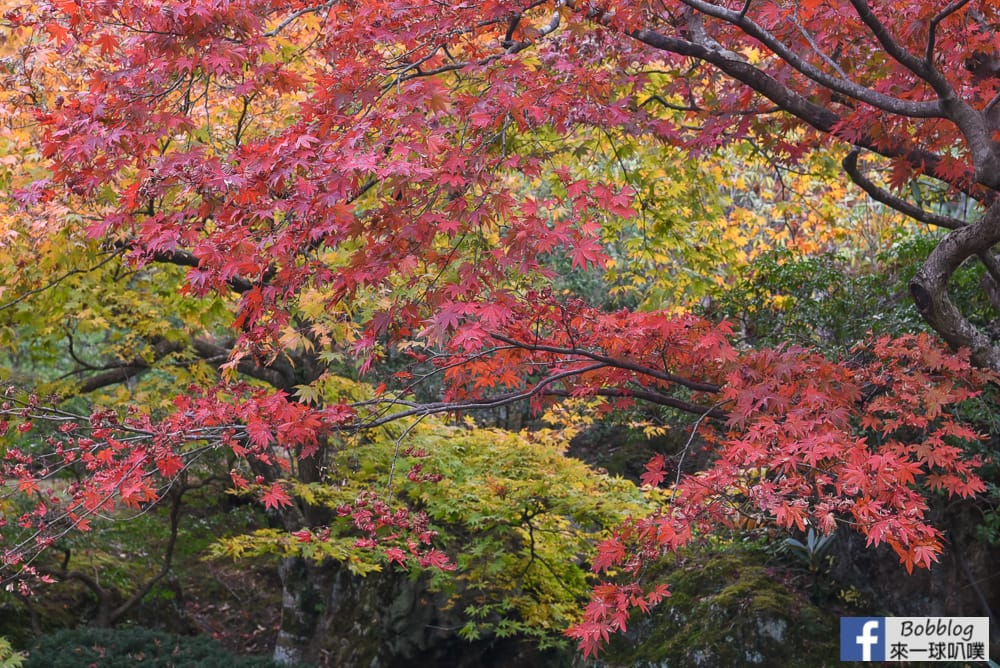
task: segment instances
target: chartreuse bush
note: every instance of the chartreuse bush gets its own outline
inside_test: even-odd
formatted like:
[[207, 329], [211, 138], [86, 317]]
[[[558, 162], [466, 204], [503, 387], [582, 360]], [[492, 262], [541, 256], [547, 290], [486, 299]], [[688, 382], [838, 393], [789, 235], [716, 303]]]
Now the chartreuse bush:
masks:
[[[594, 579], [589, 566], [597, 542], [629, 515], [645, 514], [651, 509], [641, 491], [630, 482], [597, 472], [581, 462], [563, 455], [567, 435], [549, 430], [516, 433], [467, 425], [449, 426], [429, 419], [410, 428], [404, 449], [397, 447], [398, 432], [384, 431], [373, 439], [347, 444], [336, 458], [325, 483], [294, 486], [295, 495], [313, 504], [334, 508], [354, 504], [358, 497], [375, 490], [380, 500], [391, 498], [394, 506], [428, 514], [430, 530], [438, 532], [432, 543], [450, 557], [454, 570], [428, 569], [430, 588], [445, 595], [465, 613], [460, 635], [470, 641], [484, 635], [533, 637], [542, 648], [563, 643], [562, 631], [578, 619]], [[215, 554], [239, 557], [269, 553], [341, 561], [359, 575], [394, 567], [389, 544], [366, 550], [349, 518], [340, 519], [330, 527], [290, 533], [274, 528], [221, 540]], [[389, 486], [388, 471], [396, 470]]]
[[154, 668], [278, 668], [278, 664], [267, 658], [236, 656], [213, 640], [202, 636], [179, 636], [137, 628], [120, 630], [91, 628], [72, 629], [42, 636], [30, 651], [24, 668], [132, 668], [136, 666]]
[[0, 668], [18, 668], [24, 665], [24, 657], [23, 653], [14, 651], [13, 647], [7, 638], [0, 636]]

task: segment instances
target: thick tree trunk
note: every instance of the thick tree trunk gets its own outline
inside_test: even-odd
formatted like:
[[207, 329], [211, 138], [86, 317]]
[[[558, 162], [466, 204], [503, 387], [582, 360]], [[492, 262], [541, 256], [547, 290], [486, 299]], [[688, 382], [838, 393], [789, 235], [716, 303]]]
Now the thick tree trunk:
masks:
[[320, 630], [327, 612], [327, 598], [331, 589], [330, 578], [332, 567], [321, 565], [299, 557], [282, 558], [278, 568], [282, 584], [282, 601], [281, 622], [273, 657], [275, 661], [286, 664], [307, 663], [317, 664], [319, 658], [321, 638]]
[[[338, 570], [335, 563], [320, 563], [299, 557], [284, 557], [279, 564], [279, 574], [282, 584], [282, 599], [281, 622], [274, 652], [274, 661], [287, 664], [304, 663], [317, 665], [321, 649], [323, 620], [328, 613], [332, 577]], [[280, 520], [287, 532], [306, 527], [316, 527], [328, 524], [333, 519], [330, 509], [305, 503], [298, 499], [294, 505], [283, 510]], [[297, 459], [297, 480], [306, 483], [321, 481], [323, 464], [326, 460], [326, 443], [313, 457]]]
[[966, 319], [948, 296], [948, 284], [952, 275], [962, 262], [973, 256], [991, 253], [992, 246], [1000, 241], [1000, 204], [992, 204], [979, 221], [952, 231], [938, 244], [910, 283], [910, 290], [919, 311], [927, 323], [953, 348], [967, 348], [971, 354], [972, 361], [980, 367], [1000, 371], [1000, 347], [996, 346], [987, 335]]

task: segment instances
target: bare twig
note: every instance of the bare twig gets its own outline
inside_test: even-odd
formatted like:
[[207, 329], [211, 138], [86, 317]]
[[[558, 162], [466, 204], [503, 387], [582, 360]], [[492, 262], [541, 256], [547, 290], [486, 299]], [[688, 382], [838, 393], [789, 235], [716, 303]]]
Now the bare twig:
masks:
[[332, 7], [333, 1], [331, 1], [311, 7], [304, 8], [295, 12], [287, 17], [271, 30], [264, 33], [263, 37], [272, 37], [276, 36], [290, 24], [299, 18], [307, 14], [320, 12], [328, 9]]
[[0, 305], [0, 311], [8, 309], [22, 302], [32, 296], [38, 294], [54, 287], [71, 276], [79, 274], [86, 274], [95, 271], [122, 254], [120, 250], [110, 251], [108, 256], [93, 266], [85, 269], [72, 269], [53, 279], [41, 287], [29, 290], [10, 301]]
[[845, 80], [849, 79], [849, 77], [839, 64], [835, 61], [820, 48], [813, 37], [799, 22], [796, 17], [792, 22], [803, 37], [817, 55]]
[[929, 23], [928, 38], [924, 60], [925, 67], [929, 69], [933, 68], [933, 53], [935, 48], [936, 34], [937, 27], [943, 20], [969, 3], [969, 0], [956, 0], [947, 6], [932, 18]]
[[695, 422], [692, 427], [691, 433], [681, 452], [678, 462], [674, 485], [672, 488], [670, 500], [670, 513], [673, 514], [674, 510], [674, 501], [676, 497], [677, 489], [681, 479], [683, 464], [690, 448], [693, 443], [698, 430], [703, 421], [708, 417], [713, 410], [717, 410], [722, 404], [721, 401], [705, 411]]

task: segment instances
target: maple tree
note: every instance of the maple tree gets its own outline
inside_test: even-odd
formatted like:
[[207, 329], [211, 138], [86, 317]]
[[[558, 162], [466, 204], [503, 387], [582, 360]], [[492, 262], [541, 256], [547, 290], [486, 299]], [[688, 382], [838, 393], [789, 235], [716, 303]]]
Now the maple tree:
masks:
[[[60, 425], [44, 455], [13, 447], [6, 451], [7, 476], [39, 503], [16, 520], [30, 537], [6, 550], [5, 564], [29, 574], [31, 552], [116, 505], [143, 506], [208, 450], [233, 452], [232, 484], [257, 489], [290, 532], [323, 525], [328, 514], [295, 497], [288, 479], [319, 483], [342, 434], [443, 413], [594, 396], [619, 409], [640, 400], [697, 416], [696, 430], [711, 422], [712, 465], [695, 476], [674, 476], [661, 458], [650, 463], [644, 482], [674, 486], [663, 512], [626, 524], [603, 545], [594, 566], [635, 575], [649, 559], [737, 517], [829, 532], [841, 521], [894, 548], [907, 568], [930, 565], [942, 548], [940, 535], [926, 520], [928, 489], [969, 497], [984, 488], [961, 444], [978, 436], [958, 421], [950, 407], [977, 394], [1000, 368], [1000, 347], [965, 317], [946, 291], [959, 264], [976, 257], [988, 270], [986, 290], [992, 300], [1000, 268], [990, 249], [1000, 238], [1000, 148], [995, 144], [998, 10], [987, 2], [918, 3], [814, 2], [518, 3], [426, 4], [185, 0], [88, 3], [62, 0], [8, 9], [5, 28], [21, 41], [6, 118], [36, 118], [37, 171], [16, 193], [36, 232], [13, 241], [38, 253], [38, 239], [72, 238], [84, 252], [125, 258], [138, 277], [178, 277], [163, 265], [185, 268], [179, 298], [221, 302], [202, 337], [195, 322], [174, 341], [140, 329], [134, 348], [91, 389], [135, 378], [187, 349], [195, 359], [221, 361], [221, 378], [178, 390], [169, 408], [77, 415], [37, 398], [8, 393], [3, 425], [29, 435], [44, 422]], [[784, 166], [804, 164], [821, 149], [846, 150], [842, 169], [869, 197], [917, 222], [947, 230], [909, 286], [919, 313], [958, 354], [943, 354], [927, 336], [871, 340], [858, 351], [863, 363], [833, 362], [803, 349], [743, 350], [732, 344], [730, 326], [671, 311], [604, 311], [546, 289], [552, 258], [562, 253], [573, 269], [608, 266], [607, 232], [644, 218], [651, 182], [627, 176], [629, 155], [590, 161], [565, 147], [610, 147], [626, 136], [697, 158], [722, 145], [751, 145]], [[573, 634], [587, 652], [667, 591], [646, 592], [634, 580], [600, 585]], [[377, 374], [403, 355], [413, 364], [384, 373], [373, 397], [358, 398], [338, 380], [338, 365], [357, 357], [359, 373]], [[941, 182], [946, 197], [970, 202], [960, 213], [924, 208], [905, 197], [912, 185]], [[420, 522], [362, 505], [353, 510], [364, 526], [422, 533]], [[47, 483], [74, 460], [86, 475], [67, 486]], [[420, 383], [441, 380], [440, 397], [418, 398]], [[411, 555], [423, 565], [440, 562], [430, 546]], [[58, 58], [67, 67], [56, 78], [37, 70]], [[286, 585], [309, 568], [285, 569]], [[231, 308], [228, 337], [216, 327]]]

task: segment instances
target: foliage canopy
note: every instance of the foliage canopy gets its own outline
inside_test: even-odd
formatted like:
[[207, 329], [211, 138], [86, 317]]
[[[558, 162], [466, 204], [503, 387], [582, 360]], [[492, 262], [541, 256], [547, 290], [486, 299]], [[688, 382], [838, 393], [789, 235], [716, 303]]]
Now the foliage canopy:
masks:
[[[691, 476], [660, 456], [649, 463], [644, 483], [674, 487], [661, 510], [623, 524], [599, 549], [593, 566], [621, 576], [596, 587], [584, 621], [570, 630], [587, 652], [668, 591], [645, 591], [635, 579], [645, 563], [718, 525], [747, 521], [830, 532], [841, 522], [894, 549], [907, 568], [930, 566], [942, 548], [940, 533], [927, 522], [928, 492], [972, 496], [985, 488], [962, 445], [979, 437], [954, 411], [1000, 372], [1000, 348], [970, 313], [996, 301], [1000, 267], [990, 248], [1000, 239], [997, 6], [979, 1], [868, 4], [865, 0], [625, 3], [523, 2], [431, 3], [159, 0], [59, 1], [12, 7], [3, 18], [9, 37], [4, 120], [35, 125], [5, 141], [18, 210], [5, 212], [2, 239], [14, 261], [4, 288], [7, 344], [26, 321], [43, 335], [50, 358], [71, 365], [64, 394], [94, 392], [146, 376], [160, 383], [145, 409], [118, 395], [97, 408], [61, 406], [37, 394], [6, 393], [2, 427], [21, 437], [5, 451], [5, 479], [37, 504], [14, 520], [30, 537], [5, 549], [4, 566], [16, 576], [29, 575], [33, 552], [117, 506], [145, 508], [209, 453], [225, 452], [234, 488], [253, 489], [303, 541], [327, 521], [308, 491], [328, 479], [340, 437], [399, 422], [408, 433], [430, 415], [589, 398], [611, 412], [643, 402], [693, 415], [706, 433], [709, 465]], [[754, 349], [735, 344], [733, 326], [692, 315], [681, 308], [710, 293], [726, 260], [751, 261], [763, 240], [822, 251], [845, 232], [820, 225], [831, 211], [862, 206], [839, 185], [796, 178], [801, 198], [778, 198], [786, 180], [761, 187], [731, 167], [756, 155], [790, 180], [794, 169], [830, 174], [841, 151], [843, 172], [881, 206], [944, 231], [908, 286], [919, 313], [955, 352], [944, 352], [927, 334], [871, 337], [845, 362], [791, 345]], [[603, 270], [620, 286], [626, 308], [611, 310], [550, 288], [560, 260], [573, 271]], [[961, 263], [983, 263], [986, 298], [958, 305], [947, 290]], [[420, 535], [423, 525], [385, 505], [353, 507], [354, 520]], [[69, 307], [67, 323], [48, 305], [36, 313], [26, 298], [50, 292]], [[443, 566], [435, 547], [410, 554], [419, 564]], [[724, 234], [716, 246], [702, 246], [701, 223]], [[373, 378], [371, 394], [344, 380], [360, 374]], [[731, 166], [700, 171], [662, 159]], [[731, 190], [677, 184], [713, 184], [731, 178]], [[665, 272], [663, 280], [643, 278], [643, 267]]]

